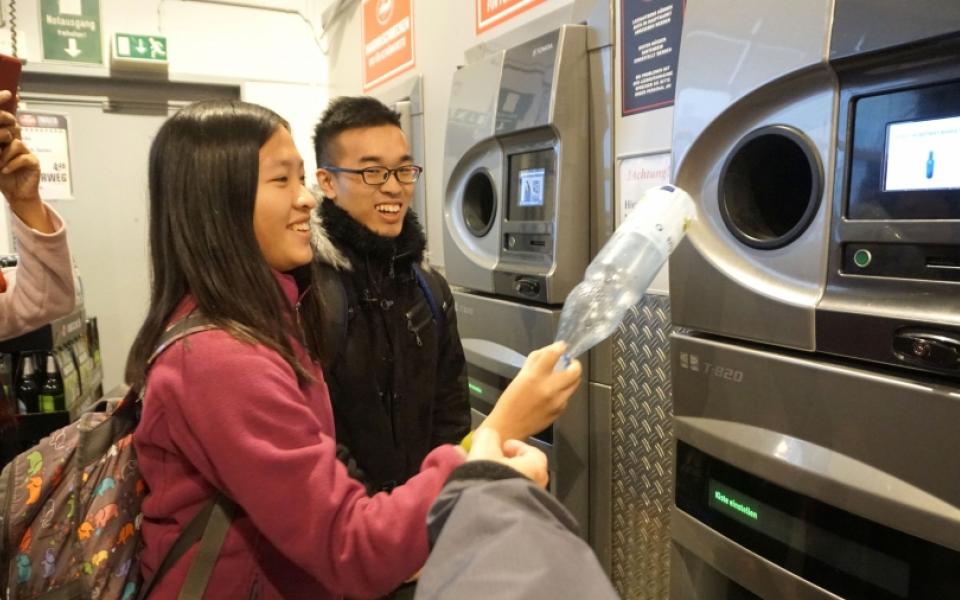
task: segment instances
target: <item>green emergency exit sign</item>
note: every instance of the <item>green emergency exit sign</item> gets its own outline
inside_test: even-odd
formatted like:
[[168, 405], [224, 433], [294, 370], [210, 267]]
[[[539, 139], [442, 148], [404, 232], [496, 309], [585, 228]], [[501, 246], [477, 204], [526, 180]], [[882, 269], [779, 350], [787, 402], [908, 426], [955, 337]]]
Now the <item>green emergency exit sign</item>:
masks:
[[114, 57], [122, 59], [155, 62], [168, 62], [167, 45], [167, 38], [162, 36], [121, 33], [116, 33], [114, 39]]
[[41, 33], [44, 60], [86, 64], [102, 64], [102, 33], [99, 0], [41, 0], [40, 5]]

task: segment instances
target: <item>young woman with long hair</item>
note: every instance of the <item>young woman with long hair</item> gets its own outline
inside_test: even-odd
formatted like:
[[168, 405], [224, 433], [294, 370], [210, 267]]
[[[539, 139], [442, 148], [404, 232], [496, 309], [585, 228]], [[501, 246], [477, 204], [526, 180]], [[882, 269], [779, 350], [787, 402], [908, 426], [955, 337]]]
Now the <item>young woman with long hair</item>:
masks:
[[[144, 500], [142, 571], [149, 577], [183, 528], [212, 496], [220, 492], [239, 507], [216, 563], [205, 598], [305, 598], [372, 597], [389, 591], [422, 567], [428, 553], [425, 515], [452, 470], [464, 461], [464, 452], [455, 446], [440, 446], [427, 456], [419, 473], [394, 491], [369, 497], [337, 459], [332, 411], [322, 372], [302, 347], [296, 305], [308, 282], [312, 252], [308, 219], [317, 202], [303, 186], [303, 165], [284, 120], [266, 108], [236, 101], [206, 101], [182, 109], [162, 126], [152, 145], [149, 164], [150, 248], [153, 276], [150, 307], [126, 364], [129, 384], [146, 387], [142, 417], [134, 438], [140, 469], [150, 491]], [[552, 373], [562, 348], [550, 347], [533, 353], [486, 423], [511, 438], [518, 431], [534, 433], [558, 415], [579, 381], [580, 367]], [[196, 310], [218, 327], [172, 343], [148, 369], [147, 361], [166, 328]], [[499, 460], [543, 483], [545, 464], [530, 447], [504, 444], [507, 456], [497, 453], [469, 457]], [[174, 598], [197, 551], [188, 551], [158, 584], [155, 598]]]

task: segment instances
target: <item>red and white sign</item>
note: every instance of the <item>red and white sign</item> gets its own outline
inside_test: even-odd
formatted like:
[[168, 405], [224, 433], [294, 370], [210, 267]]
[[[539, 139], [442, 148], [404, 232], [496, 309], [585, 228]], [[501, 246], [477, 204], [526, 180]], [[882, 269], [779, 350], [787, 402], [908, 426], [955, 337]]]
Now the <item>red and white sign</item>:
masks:
[[415, 63], [412, 0], [363, 0], [362, 11], [363, 86], [366, 92], [414, 67]]
[[476, 0], [476, 33], [479, 34], [505, 22], [539, 4], [546, 0]]

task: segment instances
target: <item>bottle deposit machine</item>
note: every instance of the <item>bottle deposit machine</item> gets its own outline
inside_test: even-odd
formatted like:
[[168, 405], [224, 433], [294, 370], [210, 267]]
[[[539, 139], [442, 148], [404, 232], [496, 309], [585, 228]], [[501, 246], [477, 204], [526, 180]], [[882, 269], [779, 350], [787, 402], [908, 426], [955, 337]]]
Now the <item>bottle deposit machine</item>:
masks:
[[[530, 352], [553, 341], [564, 297], [579, 281], [589, 260], [589, 219], [588, 72], [586, 26], [569, 25], [462, 67], [454, 75], [445, 142], [444, 252], [446, 275], [454, 290], [460, 332], [467, 360], [471, 401], [476, 424], [487, 414]], [[587, 524], [588, 481], [586, 385], [572, 396], [567, 411], [552, 427], [530, 439], [550, 457], [552, 489], [582, 523]]]
[[924, 599], [960, 597], [960, 265], [960, 5], [951, 0], [906, 3], [895, 0], [810, 0], [793, 4], [743, 0], [733, 14], [722, 1], [687, 3], [678, 75], [674, 155], [676, 183], [698, 198], [700, 217], [670, 260], [671, 305], [675, 324], [685, 329], [671, 341], [676, 443], [671, 582], [673, 598], [805, 598]]
[[589, 259], [589, 220], [588, 89], [585, 27], [571, 25], [457, 70], [453, 83], [445, 149], [444, 255], [451, 282], [472, 290], [544, 304], [561, 304], [569, 291], [579, 282]]

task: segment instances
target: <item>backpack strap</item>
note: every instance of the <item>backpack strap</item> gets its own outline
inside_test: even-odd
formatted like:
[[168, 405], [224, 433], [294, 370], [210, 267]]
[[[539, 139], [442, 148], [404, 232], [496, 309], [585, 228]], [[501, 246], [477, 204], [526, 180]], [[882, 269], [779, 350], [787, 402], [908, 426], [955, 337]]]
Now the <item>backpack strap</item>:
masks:
[[165, 330], [161, 335], [156, 347], [148, 359], [147, 364], [148, 369], [159, 356], [178, 340], [193, 334], [218, 328], [215, 324], [204, 315], [198, 311], [193, 311], [184, 317], [178, 320]]
[[348, 316], [348, 298], [340, 274], [333, 266], [316, 260], [316, 268], [313, 273], [313, 285], [322, 310], [322, 321], [320, 325], [322, 334], [322, 355], [325, 359], [327, 368], [334, 365], [341, 351], [346, 346]]
[[413, 263], [413, 271], [419, 286], [428, 304], [434, 319], [438, 326], [438, 333], [443, 331], [446, 326], [446, 308], [443, 304], [443, 292], [439, 283], [435, 275], [424, 272], [419, 264]]
[[179, 600], [201, 600], [206, 589], [221, 548], [231, 525], [237, 508], [235, 504], [220, 493], [213, 500], [206, 527], [203, 532], [199, 549], [189, 570], [179, 596]]
[[213, 570], [216, 560], [232, 521], [236, 507], [234, 503], [217, 491], [214, 497], [208, 500], [199, 512], [182, 531], [160, 563], [150, 580], [145, 581], [138, 595], [138, 600], [144, 600], [167, 573], [194, 544], [200, 541], [200, 547], [191, 567], [179, 596], [180, 600], [195, 599], [199, 600], [202, 596]]

